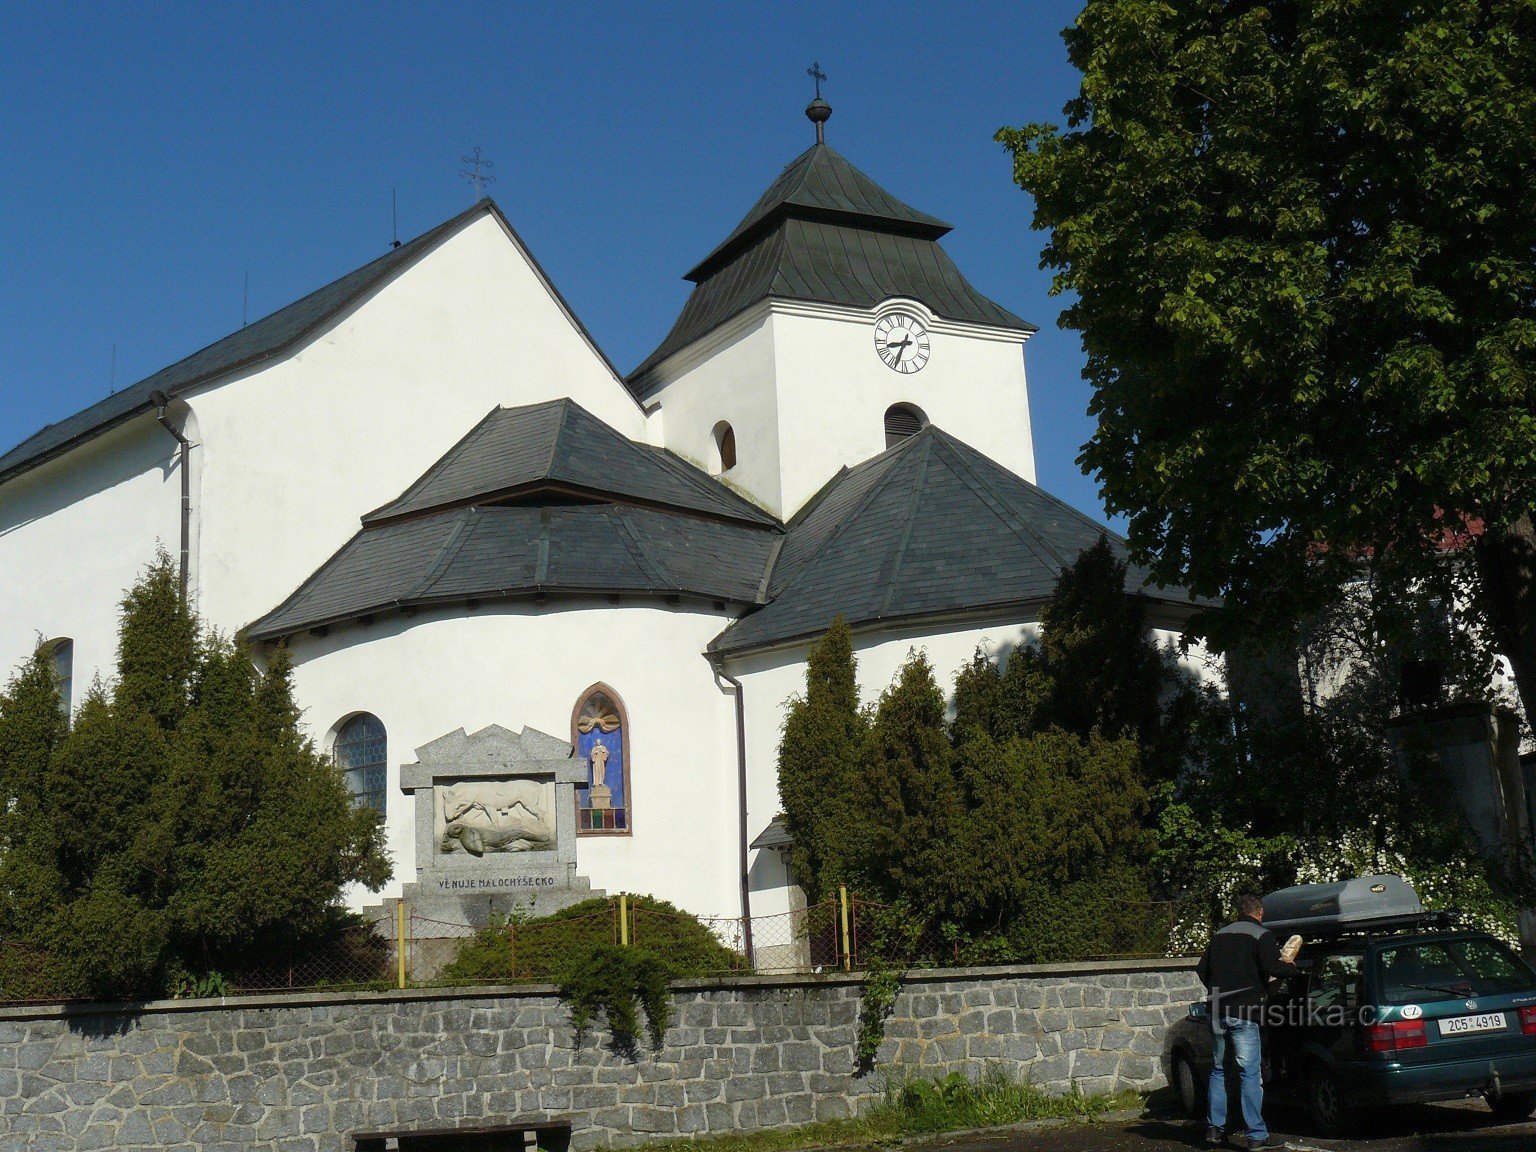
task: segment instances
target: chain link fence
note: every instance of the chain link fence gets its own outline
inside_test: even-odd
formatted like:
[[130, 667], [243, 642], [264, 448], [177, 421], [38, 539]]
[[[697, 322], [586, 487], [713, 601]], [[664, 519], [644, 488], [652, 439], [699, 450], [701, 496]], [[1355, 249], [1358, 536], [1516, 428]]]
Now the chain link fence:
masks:
[[[700, 975], [804, 973], [861, 970], [873, 964], [918, 968], [983, 965], [1019, 961], [992, 944], [967, 940], [939, 926], [917, 922], [905, 911], [844, 892], [812, 906], [750, 917], [700, 917], [664, 910], [624, 895], [607, 900], [600, 910], [580, 917], [503, 920], [481, 925], [430, 918], [394, 902], [376, 922], [347, 927], [291, 956], [184, 982], [175, 994], [196, 996], [493, 984], [553, 980], [569, 960], [600, 945], [632, 946], [672, 954], [689, 931], [696, 946], [700, 924], [714, 944], [690, 949]], [[1045, 961], [1074, 961], [1158, 957], [1180, 954], [1192, 913], [1189, 900], [1118, 906], [1111, 951], [1073, 950], [1070, 941]], [[0, 1003], [60, 999], [48, 985], [46, 956], [19, 945], [0, 943]]]

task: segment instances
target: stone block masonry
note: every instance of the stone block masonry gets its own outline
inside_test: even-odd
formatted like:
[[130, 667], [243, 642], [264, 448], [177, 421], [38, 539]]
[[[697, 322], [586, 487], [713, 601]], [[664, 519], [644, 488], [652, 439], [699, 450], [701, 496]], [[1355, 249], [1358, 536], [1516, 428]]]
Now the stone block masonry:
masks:
[[651, 1139], [790, 1125], [851, 1115], [878, 1099], [888, 1076], [935, 1076], [958, 1070], [978, 1075], [992, 1065], [1051, 1090], [1149, 1089], [1162, 1084], [1159, 1060], [1164, 1030], [1201, 993], [1190, 962], [1160, 961], [928, 971], [910, 974], [888, 1019], [877, 1074], [857, 1076], [853, 1056], [862, 986], [855, 975], [749, 978], [676, 984], [673, 1019], [663, 1048], [631, 1062], [611, 1052], [599, 1027], [577, 1047], [566, 1008], [549, 986], [234, 998], [127, 1006], [16, 1006], [0, 1009], [0, 1152], [64, 1152], [137, 1146], [203, 1152], [344, 1152], [357, 1131], [407, 1128], [430, 1130], [570, 1113], [573, 1149], [631, 1145]]

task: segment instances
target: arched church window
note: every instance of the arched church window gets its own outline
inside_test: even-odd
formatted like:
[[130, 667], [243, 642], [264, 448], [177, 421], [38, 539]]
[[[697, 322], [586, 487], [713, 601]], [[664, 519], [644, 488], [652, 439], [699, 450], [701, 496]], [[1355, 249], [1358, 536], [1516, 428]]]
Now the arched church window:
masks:
[[887, 409], [884, 419], [885, 442], [888, 449], [917, 434], [930, 423], [925, 414], [915, 406], [907, 403], [898, 403]]
[[577, 829], [579, 834], [628, 834], [631, 830], [631, 806], [627, 715], [618, 696], [605, 685], [595, 685], [584, 693], [573, 714], [573, 740], [577, 754], [586, 764], [587, 784], [577, 789]]
[[736, 438], [732, 427], [728, 422], [722, 421], [715, 426], [713, 437], [716, 449], [717, 474], [728, 471], [736, 466], [737, 460]]
[[70, 717], [72, 712], [73, 662], [73, 640], [68, 638], [60, 638], [49, 642], [46, 650], [59, 696], [61, 711], [66, 718]]
[[367, 713], [360, 713], [347, 720], [338, 730], [333, 745], [333, 757], [352, 796], [354, 805], [373, 808], [382, 816], [386, 807], [387, 739], [385, 727], [377, 717]]

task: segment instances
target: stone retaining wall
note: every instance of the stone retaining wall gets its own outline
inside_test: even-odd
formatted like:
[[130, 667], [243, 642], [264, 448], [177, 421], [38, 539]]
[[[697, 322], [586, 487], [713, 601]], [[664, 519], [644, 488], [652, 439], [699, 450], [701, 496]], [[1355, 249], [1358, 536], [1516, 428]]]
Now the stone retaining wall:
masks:
[[665, 1046], [630, 1062], [610, 1051], [600, 1028], [577, 1047], [565, 1007], [549, 987], [230, 998], [127, 1006], [0, 1007], [0, 1152], [146, 1147], [213, 1152], [258, 1149], [343, 1152], [356, 1131], [505, 1123], [524, 1116], [571, 1113], [574, 1150], [655, 1138], [776, 1126], [847, 1116], [880, 1095], [887, 1075], [979, 1074], [990, 1063], [1053, 1090], [1157, 1087], [1163, 1030], [1200, 992], [1190, 963], [1165, 961], [931, 971], [910, 975], [894, 1003], [876, 1075], [855, 1075], [854, 1048], [861, 989], [857, 976], [810, 976], [679, 983]]

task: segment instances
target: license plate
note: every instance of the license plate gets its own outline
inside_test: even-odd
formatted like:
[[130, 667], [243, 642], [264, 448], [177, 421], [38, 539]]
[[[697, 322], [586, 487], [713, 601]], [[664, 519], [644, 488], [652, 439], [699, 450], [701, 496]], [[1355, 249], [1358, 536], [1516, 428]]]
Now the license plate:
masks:
[[1438, 1022], [1441, 1036], [1446, 1037], [1505, 1030], [1507, 1024], [1505, 1012], [1464, 1016], [1442, 1019]]

